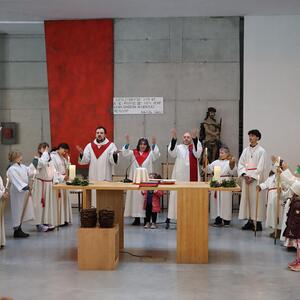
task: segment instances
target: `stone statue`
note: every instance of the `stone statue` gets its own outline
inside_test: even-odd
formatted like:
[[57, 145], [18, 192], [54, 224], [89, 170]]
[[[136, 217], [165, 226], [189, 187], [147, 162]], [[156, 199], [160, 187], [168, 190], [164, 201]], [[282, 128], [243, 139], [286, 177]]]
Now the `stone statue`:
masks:
[[[218, 124], [215, 118], [216, 113], [216, 109], [213, 107], [209, 107], [207, 113], [206, 112], [206, 117], [200, 126], [200, 134], [199, 139], [203, 145], [203, 149], [207, 148], [207, 154], [209, 163], [219, 158], [218, 157], [219, 153], [219, 149], [221, 146], [220, 136], [221, 132], [221, 126], [222, 120], [221, 118], [219, 123]], [[205, 152], [204, 150], [203, 153]]]

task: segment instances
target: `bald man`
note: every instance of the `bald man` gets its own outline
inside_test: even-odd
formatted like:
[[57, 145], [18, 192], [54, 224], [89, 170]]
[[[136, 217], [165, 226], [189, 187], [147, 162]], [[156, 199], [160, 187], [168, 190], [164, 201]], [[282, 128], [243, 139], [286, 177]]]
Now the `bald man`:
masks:
[[[176, 158], [174, 168], [172, 174], [172, 179], [188, 182], [189, 181], [199, 181], [200, 177], [199, 166], [199, 159], [201, 156], [202, 151], [202, 147], [201, 143], [198, 139], [197, 134], [197, 129], [193, 129], [190, 134], [189, 132], [184, 133], [182, 140], [182, 144], [177, 145], [177, 134], [176, 129], [171, 129], [171, 135], [172, 139], [168, 147], [168, 151], [171, 157]], [[177, 194], [175, 191], [171, 191], [170, 194], [168, 210], [168, 218], [166, 222], [166, 229], [170, 228], [169, 227], [169, 223], [170, 219], [177, 219]]]

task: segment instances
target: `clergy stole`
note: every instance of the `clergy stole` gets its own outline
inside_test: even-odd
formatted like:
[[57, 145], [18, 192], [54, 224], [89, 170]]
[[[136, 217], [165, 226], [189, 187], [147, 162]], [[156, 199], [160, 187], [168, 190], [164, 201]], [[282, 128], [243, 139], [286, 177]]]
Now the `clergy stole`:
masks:
[[190, 181], [198, 181], [198, 162], [196, 157], [194, 156], [193, 151], [193, 144], [191, 143], [188, 147], [189, 151], [189, 155], [190, 169]]
[[151, 151], [147, 151], [146, 153], [146, 151], [141, 153], [136, 149], [134, 149], [133, 152], [136, 160], [140, 168], [144, 162], [147, 158], [150, 152]]
[[98, 159], [104, 152], [109, 146], [111, 143], [110, 141], [104, 145], [103, 145], [100, 147], [93, 142], [95, 141], [91, 142], [91, 146], [96, 157]]

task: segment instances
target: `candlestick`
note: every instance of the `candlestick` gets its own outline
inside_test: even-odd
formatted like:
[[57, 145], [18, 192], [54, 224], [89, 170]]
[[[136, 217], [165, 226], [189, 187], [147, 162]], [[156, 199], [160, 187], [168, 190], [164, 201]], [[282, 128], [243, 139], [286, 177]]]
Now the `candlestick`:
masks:
[[7, 176], [6, 180], [6, 184], [5, 188], [7, 191], [9, 183], [9, 178]]
[[76, 165], [70, 165], [69, 168], [69, 180], [74, 180], [74, 179], [76, 176]]

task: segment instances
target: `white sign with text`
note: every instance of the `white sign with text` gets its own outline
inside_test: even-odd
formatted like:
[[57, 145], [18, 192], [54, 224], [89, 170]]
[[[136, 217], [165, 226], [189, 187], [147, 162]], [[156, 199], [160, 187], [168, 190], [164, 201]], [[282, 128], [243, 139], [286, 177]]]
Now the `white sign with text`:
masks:
[[163, 114], [163, 97], [114, 97], [113, 106], [114, 115], [115, 114]]

